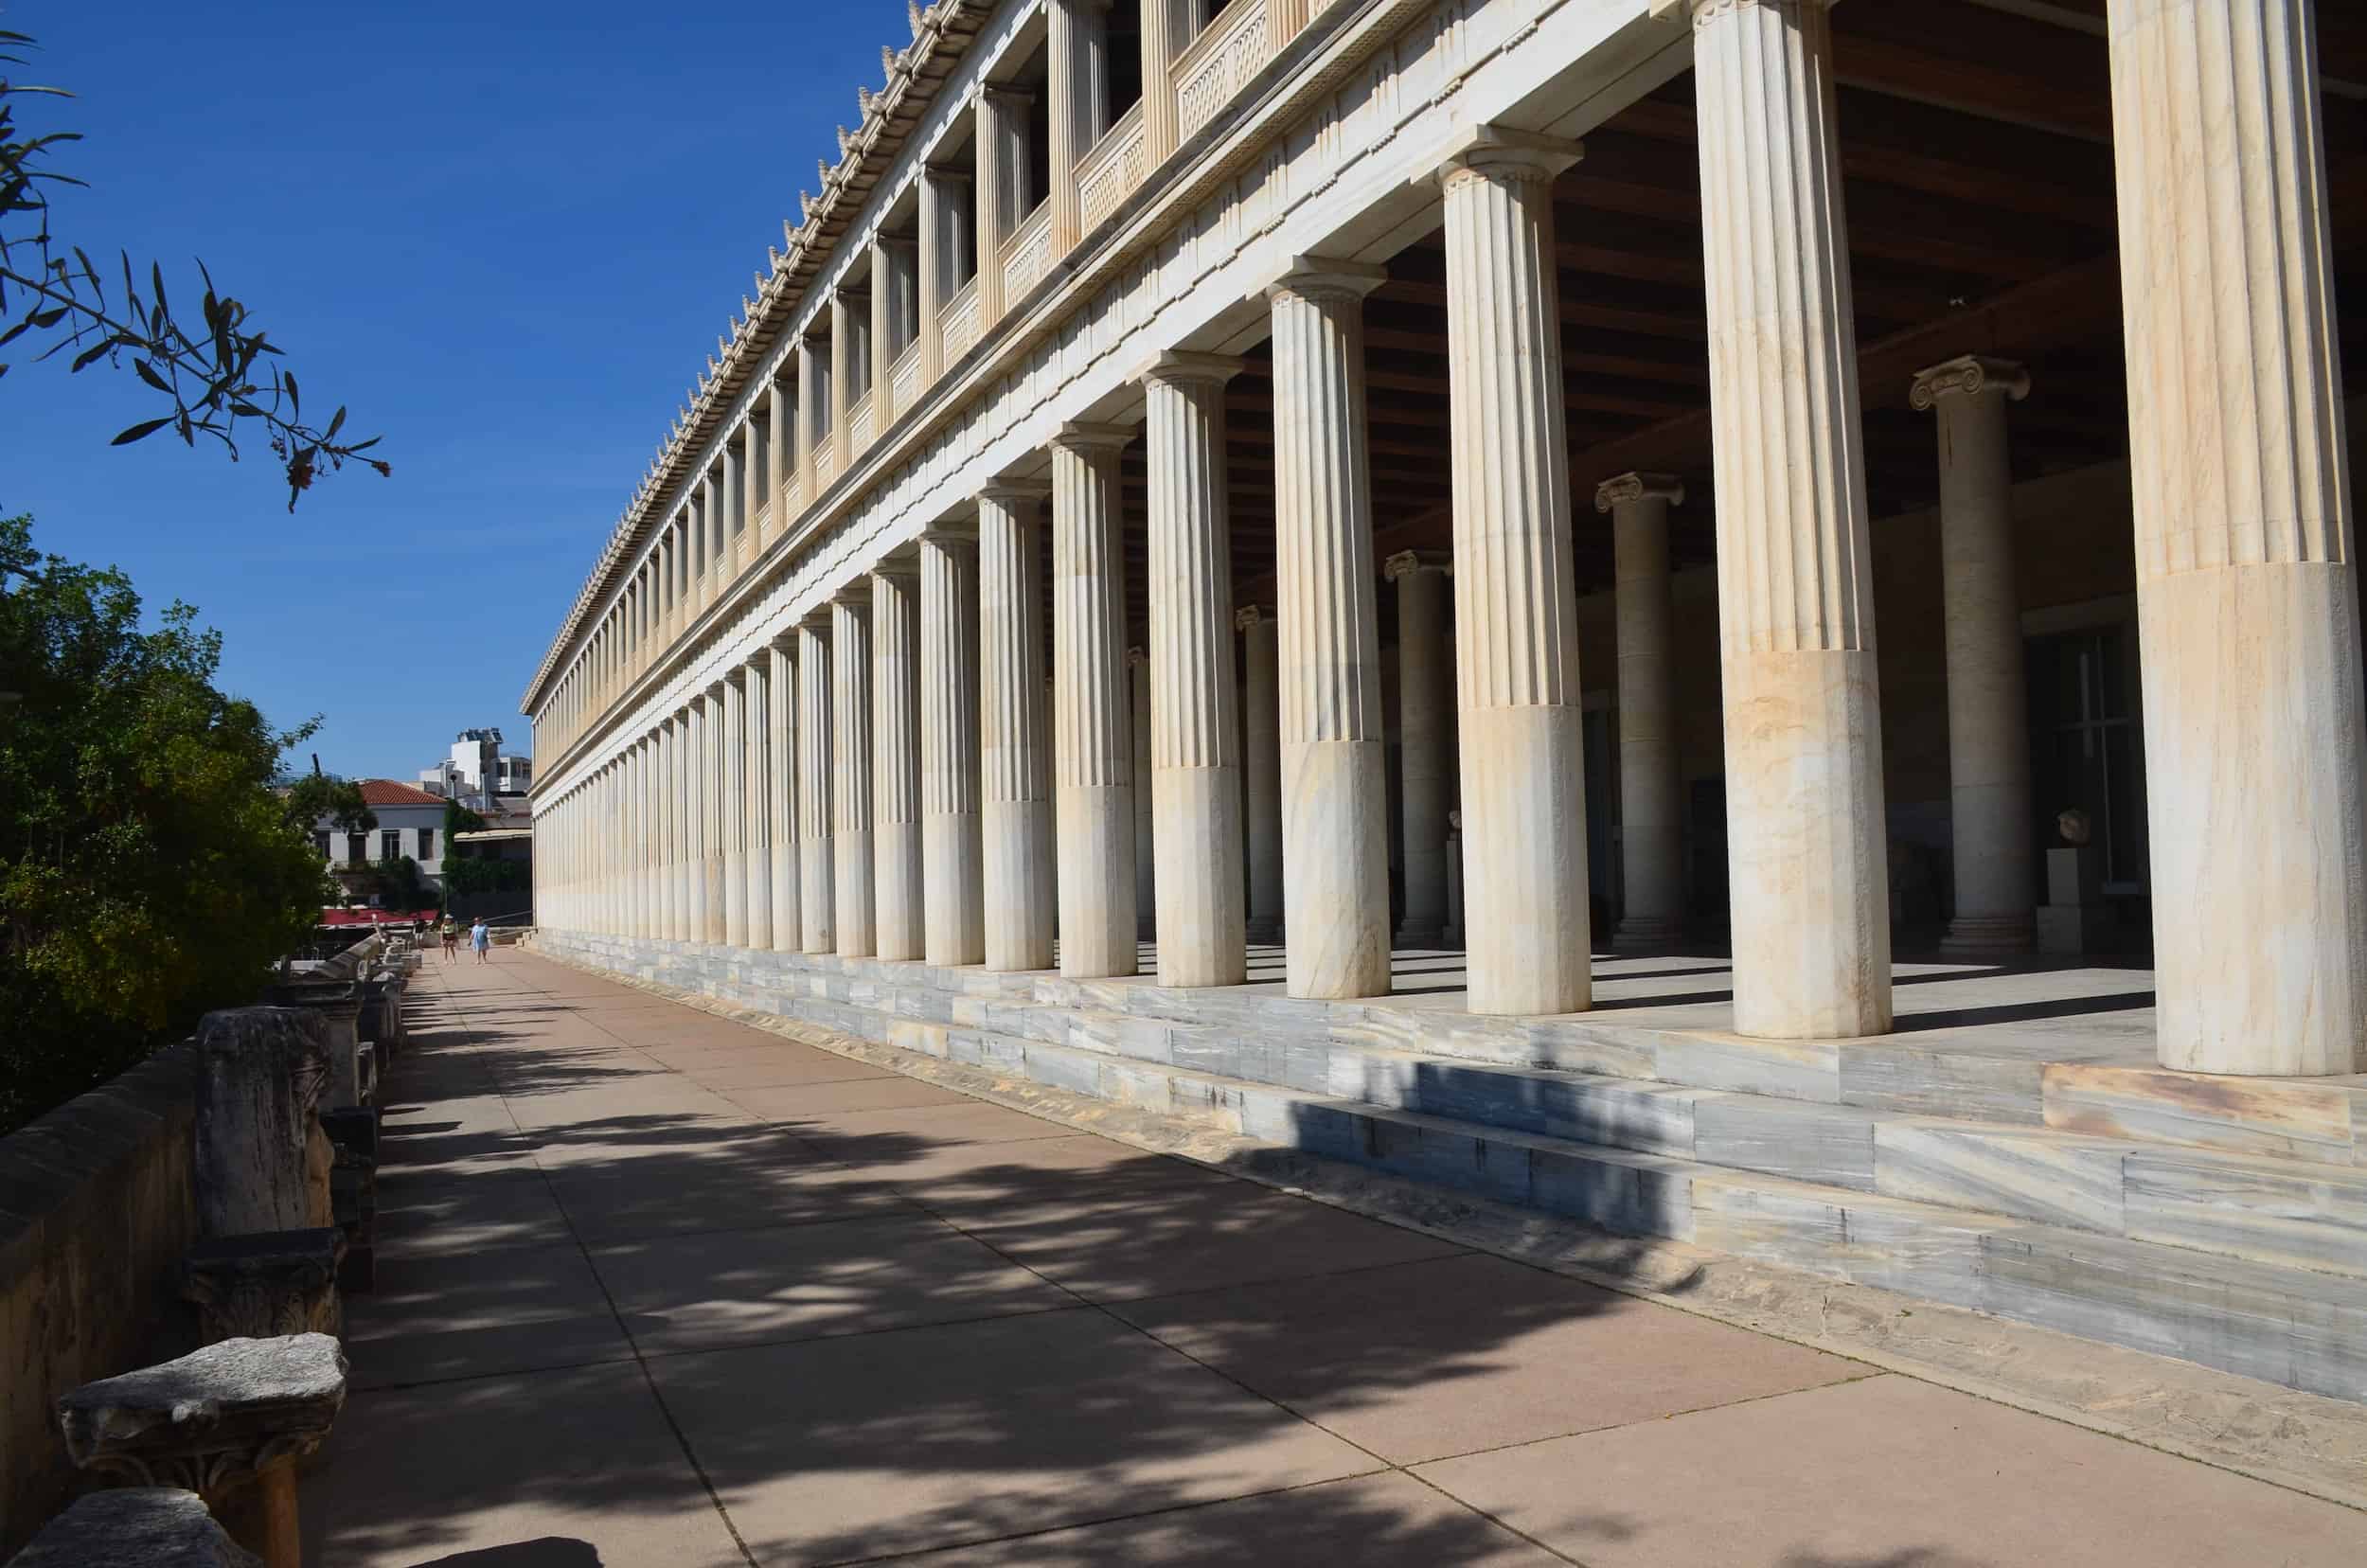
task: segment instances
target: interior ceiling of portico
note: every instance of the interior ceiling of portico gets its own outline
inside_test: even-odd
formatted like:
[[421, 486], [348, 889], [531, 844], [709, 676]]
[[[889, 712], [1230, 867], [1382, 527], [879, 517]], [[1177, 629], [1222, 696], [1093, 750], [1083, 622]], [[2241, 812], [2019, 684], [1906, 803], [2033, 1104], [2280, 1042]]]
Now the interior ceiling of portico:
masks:
[[[1931, 419], [1907, 406], [1914, 371], [1964, 352], [1996, 353], [2029, 365], [2034, 390], [2010, 419], [2015, 474], [2025, 479], [2126, 458], [2127, 391], [2122, 355], [2109, 68], [2101, 0], [1887, 0], [1835, 9], [1838, 107], [1859, 341], [1870, 513], [1878, 521], [1936, 501]], [[1672, 517], [1678, 565], [1709, 561], [1714, 539], [1705, 313], [1692, 76], [1686, 73], [1587, 135], [1585, 159], [1557, 181], [1555, 205], [1579, 591], [1611, 586], [1610, 532], [1591, 508], [1598, 481], [1634, 468], [1680, 473], [1692, 496]], [[1366, 303], [1370, 436], [1378, 549], [1447, 546], [1451, 537], [1444, 237], [1434, 230], [1389, 261], [1390, 279]], [[2347, 385], [2367, 389], [2367, 358], [2356, 310], [2367, 281], [2367, 5], [2319, 5], [2333, 218]], [[1260, 349], [1228, 389], [1230, 495], [1237, 599], [1270, 601], [1273, 555], [1272, 385]], [[1140, 441], [1125, 454], [1135, 640], [1142, 640], [1144, 487]]]

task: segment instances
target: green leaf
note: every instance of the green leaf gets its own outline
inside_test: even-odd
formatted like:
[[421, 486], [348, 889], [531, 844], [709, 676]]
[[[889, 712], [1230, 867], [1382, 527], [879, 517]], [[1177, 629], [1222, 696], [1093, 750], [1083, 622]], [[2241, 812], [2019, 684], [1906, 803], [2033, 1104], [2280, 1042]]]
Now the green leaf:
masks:
[[116, 446], [125, 445], [140, 440], [166, 425], [173, 422], [173, 416], [141, 422], [128, 428], [114, 437], [110, 444]]

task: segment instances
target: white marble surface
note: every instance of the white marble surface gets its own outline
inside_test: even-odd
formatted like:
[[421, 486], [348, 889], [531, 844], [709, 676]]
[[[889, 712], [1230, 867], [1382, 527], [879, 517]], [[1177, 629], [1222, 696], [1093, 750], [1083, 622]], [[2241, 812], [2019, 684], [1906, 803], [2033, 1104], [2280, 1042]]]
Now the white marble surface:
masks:
[[801, 888], [801, 950], [809, 953], [831, 953], [836, 948], [834, 819], [832, 794], [835, 769], [832, 738], [832, 649], [828, 613], [811, 617], [798, 627], [798, 807]]
[[1134, 973], [1136, 970], [1135, 823], [1131, 704], [1126, 658], [1126, 579], [1117, 455], [1130, 433], [1122, 426], [1065, 424], [1053, 443], [1053, 750], [1061, 973], [1077, 979]]
[[1619, 757], [1619, 860], [1623, 880], [1623, 910], [1616, 935], [1622, 949], [1646, 953], [1672, 944], [1682, 934], [1685, 910], [1682, 853], [1683, 797], [1678, 763], [1674, 617], [1669, 561], [1668, 511], [1685, 499], [1682, 482], [1666, 474], [1631, 472], [1606, 480], [1596, 488], [1595, 510], [1610, 513], [1613, 534]]
[[1044, 658], [1041, 600], [1038, 592], [1042, 546], [1041, 487], [995, 487], [981, 494], [979, 594], [982, 788], [982, 877], [986, 965], [996, 971], [1049, 969], [1054, 961], [1055, 878], [1051, 800], [1049, 709], [1042, 680]]
[[2234, 1074], [2324, 1074], [2367, 1068], [2367, 729], [2339, 347], [2335, 337], [2324, 141], [2309, 0], [2153, 0], [2111, 8], [2111, 60], [2153, 886], [2156, 960], [2162, 973], [2160, 1060], [2168, 1067]]
[[871, 574], [872, 728], [871, 750], [874, 856], [875, 953], [884, 960], [918, 959], [923, 956], [924, 891], [920, 785], [918, 644], [919, 582], [917, 561], [898, 557]]
[[1823, 0], [1802, 4], [1712, 6], [1695, 11], [1695, 57], [1712, 385], [1732, 925], [1735, 943], [1735, 1028], [1780, 1040], [1879, 1034], [1890, 1025], [1890, 924], [1878, 693], [1860, 413], [1834, 98], [1830, 16]]
[[980, 964], [985, 959], [982, 876], [978, 556], [971, 530], [938, 530], [924, 536], [920, 550], [920, 654], [922, 840], [925, 959], [934, 965]]

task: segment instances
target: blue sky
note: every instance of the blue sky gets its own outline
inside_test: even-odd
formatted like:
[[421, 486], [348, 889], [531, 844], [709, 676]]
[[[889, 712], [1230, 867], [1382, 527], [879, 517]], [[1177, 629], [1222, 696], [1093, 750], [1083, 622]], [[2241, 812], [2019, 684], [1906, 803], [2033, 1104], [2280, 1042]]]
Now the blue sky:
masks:
[[832, 126], [856, 122], [855, 85], [880, 85], [880, 45], [909, 41], [904, 6], [892, 0], [650, 6], [599, 0], [323, 5], [265, 0], [9, 0], [0, 26], [35, 35], [43, 47], [19, 79], [72, 88], [74, 100], [22, 100], [20, 126], [82, 131], [59, 162], [92, 187], [59, 197], [55, 232], [100, 256], [157, 257], [177, 300], [194, 300], [197, 257], [288, 352], [311, 414], [349, 405], [348, 432], [382, 434], [393, 479], [349, 469], [307, 494], [293, 518], [260, 441], [237, 465], [161, 433], [135, 448], [109, 449], [115, 432], [163, 411], [130, 375], [27, 364], [20, 339], [0, 389], [0, 513], [33, 511], [38, 546], [128, 571], [152, 608], [181, 597], [225, 635], [223, 684], [284, 724], [325, 714], [313, 749], [331, 772], [410, 778], [466, 727], [493, 724], [525, 750], [518, 697], [679, 401], [833, 143]]

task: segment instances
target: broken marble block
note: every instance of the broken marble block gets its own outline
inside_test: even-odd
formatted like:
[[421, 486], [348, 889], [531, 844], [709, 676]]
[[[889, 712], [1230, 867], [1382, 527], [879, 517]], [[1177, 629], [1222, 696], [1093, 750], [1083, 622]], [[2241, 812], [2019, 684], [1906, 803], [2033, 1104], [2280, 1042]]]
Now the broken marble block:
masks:
[[325, 1103], [332, 1109], [371, 1103], [375, 1096], [375, 1060], [373, 1050], [361, 1042], [360, 1025], [363, 1003], [361, 985], [352, 979], [313, 979], [279, 983], [267, 988], [265, 1000], [273, 1006], [307, 1009], [328, 1025], [329, 1074]]
[[210, 1343], [313, 1333], [337, 1334], [343, 1327], [337, 1283], [347, 1243], [342, 1228], [332, 1225], [211, 1238], [196, 1245], [186, 1257], [182, 1294], [197, 1306], [202, 1338]]
[[246, 1007], [208, 1013], [198, 1028], [199, 1068], [193, 1158], [199, 1221], [205, 1234], [217, 1237], [325, 1225], [330, 1222], [330, 1147], [314, 1113], [329, 1076], [331, 1033], [325, 1020], [308, 1011], [274, 1007]]
[[314, 1452], [328, 1435], [345, 1399], [347, 1365], [335, 1338], [308, 1333], [269, 1339], [232, 1338], [169, 1362], [82, 1385], [58, 1399], [57, 1409], [69, 1454], [78, 1467], [140, 1487], [177, 1486], [198, 1494], [211, 1509], [254, 1486], [242, 1542], [258, 1547], [266, 1568], [300, 1568], [301, 1540], [295, 1491], [296, 1461]]
[[9, 1568], [262, 1568], [261, 1559], [236, 1544], [195, 1492], [177, 1488], [141, 1487], [100, 1490], [84, 1496], [47, 1523], [9, 1562]]

